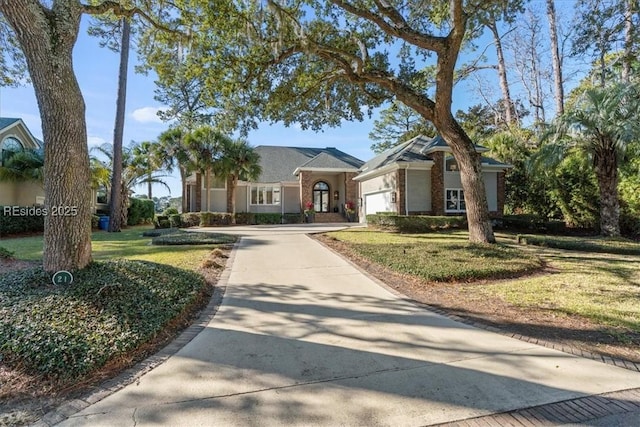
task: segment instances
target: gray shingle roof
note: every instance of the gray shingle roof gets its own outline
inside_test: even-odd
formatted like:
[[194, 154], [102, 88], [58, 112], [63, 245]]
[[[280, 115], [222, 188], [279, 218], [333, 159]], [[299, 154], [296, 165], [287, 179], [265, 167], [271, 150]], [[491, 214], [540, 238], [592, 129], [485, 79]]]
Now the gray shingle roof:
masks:
[[15, 118], [10, 118], [0, 117], [0, 130], [1, 130], [7, 127], [20, 120], [21, 119]]
[[[434, 151], [440, 151], [448, 149], [448, 146], [440, 135], [430, 138], [423, 135], [419, 135], [403, 143], [384, 152], [365, 163], [360, 170], [363, 173], [369, 172], [397, 162], [422, 162], [431, 161], [432, 157], [429, 154]], [[480, 152], [488, 150], [484, 147], [476, 144], [476, 150]], [[491, 165], [505, 165], [495, 161]]]
[[327, 168], [352, 169], [356, 171], [361, 167], [364, 162], [335, 148], [316, 148], [298, 147], [264, 146], [262, 145], [255, 148], [260, 156], [260, 164], [262, 168], [262, 173], [257, 182], [271, 183], [280, 182], [288, 182], [297, 181], [294, 171], [299, 167], [318, 168]]

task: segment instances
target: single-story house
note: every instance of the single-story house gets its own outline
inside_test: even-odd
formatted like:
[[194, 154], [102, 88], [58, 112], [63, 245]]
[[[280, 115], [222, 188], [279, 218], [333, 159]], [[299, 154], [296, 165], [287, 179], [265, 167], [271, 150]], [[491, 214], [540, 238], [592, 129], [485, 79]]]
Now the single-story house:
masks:
[[[18, 118], [8, 118], [0, 117], [0, 165], [3, 166], [8, 159], [13, 153], [27, 149], [43, 149], [43, 143], [32, 135], [22, 119]], [[44, 189], [42, 183], [33, 181], [17, 182], [6, 182], [0, 181], [0, 206], [30, 206], [44, 203]]]
[[[342, 221], [345, 204], [349, 202], [356, 203], [358, 199], [357, 184], [353, 179], [358, 173], [363, 161], [332, 147], [318, 148], [275, 146], [261, 146], [254, 147], [260, 157], [262, 172], [259, 178], [253, 182], [240, 181], [236, 189], [236, 212], [271, 213], [301, 213], [307, 203], [312, 203], [318, 222]], [[191, 175], [187, 180], [187, 191], [186, 195], [188, 210], [194, 212], [202, 211], [221, 212], [228, 212], [227, 182], [212, 175], [210, 189], [209, 206], [206, 206], [205, 187], [201, 174], [197, 173]]]
[[[365, 221], [365, 215], [380, 212], [393, 212], [403, 215], [460, 215], [465, 213], [465, 205], [460, 173], [450, 148], [440, 136], [433, 137], [418, 136], [376, 156], [361, 167], [360, 172], [354, 179], [358, 184], [358, 192], [360, 196], [361, 210], [360, 220]], [[503, 213], [505, 190], [505, 172], [511, 166], [481, 155], [481, 164], [490, 214], [495, 217], [501, 217]], [[480, 154], [489, 150], [476, 144], [476, 151]]]

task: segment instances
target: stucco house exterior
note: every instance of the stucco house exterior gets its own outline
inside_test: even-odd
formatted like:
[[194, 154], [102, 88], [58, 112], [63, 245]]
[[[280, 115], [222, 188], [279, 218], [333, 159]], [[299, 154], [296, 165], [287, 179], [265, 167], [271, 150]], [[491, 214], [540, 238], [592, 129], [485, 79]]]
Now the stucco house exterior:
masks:
[[[236, 189], [236, 212], [299, 214], [309, 202], [313, 203], [317, 222], [332, 222], [345, 220], [343, 214], [345, 204], [349, 201], [356, 203], [358, 199], [357, 184], [353, 179], [358, 173], [363, 161], [333, 147], [321, 148], [270, 146], [261, 145], [254, 148], [260, 156], [262, 175], [254, 182], [240, 181]], [[200, 173], [190, 175], [187, 181], [187, 206], [191, 212], [207, 211], [216, 212], [228, 212], [227, 182], [214, 176], [211, 180], [209, 206], [206, 206], [204, 178]]]
[[[0, 165], [4, 165], [5, 161], [15, 152], [27, 149], [43, 149], [43, 143], [32, 135], [22, 119], [18, 118], [10, 118], [0, 117]], [[33, 181], [21, 182], [4, 182], [0, 181], [0, 206], [30, 206], [44, 203], [44, 189], [42, 183]]]
[[[401, 215], [463, 215], [465, 211], [464, 197], [459, 170], [450, 149], [444, 140], [439, 136], [433, 138], [419, 136], [386, 151], [367, 162], [360, 168], [360, 172], [354, 179], [358, 184], [358, 191], [360, 199], [360, 220], [365, 222], [365, 215], [380, 212], [394, 212]], [[494, 217], [501, 217], [503, 213], [505, 190], [505, 172], [511, 166], [481, 155], [482, 168], [490, 214]], [[476, 145], [478, 156], [489, 149]]]

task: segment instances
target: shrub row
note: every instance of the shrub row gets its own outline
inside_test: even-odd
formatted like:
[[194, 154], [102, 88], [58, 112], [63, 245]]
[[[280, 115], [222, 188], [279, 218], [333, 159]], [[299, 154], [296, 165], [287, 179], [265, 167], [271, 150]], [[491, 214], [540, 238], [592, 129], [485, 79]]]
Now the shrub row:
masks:
[[518, 215], [504, 215], [499, 222], [499, 228], [520, 231], [525, 231], [544, 232], [556, 234], [564, 233], [568, 231], [564, 221], [560, 220], [549, 220], [536, 215], [524, 214]]
[[[171, 214], [172, 215], [156, 215], [154, 219], [154, 224], [157, 229], [201, 226], [202, 227], [231, 225], [232, 214], [219, 212], [199, 212], [197, 213]], [[257, 224], [294, 224], [302, 222], [302, 215], [298, 213], [287, 213], [283, 214], [277, 213], [261, 213], [239, 212], [235, 214], [236, 224], [246, 224], [250, 225]]]
[[[42, 232], [44, 229], [44, 215], [21, 215], [17, 216], [9, 215], [5, 215], [5, 208], [0, 205], [0, 236], [4, 236], [12, 234], [31, 232]], [[28, 209], [34, 209], [31, 207], [24, 207]]]
[[386, 213], [380, 213], [382, 214], [368, 215], [366, 217], [368, 225], [375, 228], [402, 233], [423, 233], [441, 229], [458, 228], [467, 228], [466, 216], [443, 216], [397, 215]]
[[608, 239], [597, 237], [590, 238], [586, 237], [552, 236], [544, 236], [524, 234], [517, 235], [517, 242], [522, 245], [530, 245], [583, 252], [604, 253], [627, 255], [640, 255], [640, 243], [624, 239]]
[[128, 212], [127, 225], [132, 226], [151, 222], [154, 218], [155, 210], [155, 206], [153, 200], [147, 199], [131, 198], [130, 203], [128, 208]]

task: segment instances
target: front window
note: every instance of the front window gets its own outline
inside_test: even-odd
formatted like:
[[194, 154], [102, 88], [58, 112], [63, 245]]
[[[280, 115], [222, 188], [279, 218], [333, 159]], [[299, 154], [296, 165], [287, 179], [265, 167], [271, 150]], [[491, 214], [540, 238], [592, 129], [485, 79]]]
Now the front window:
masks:
[[280, 205], [280, 186], [252, 186], [251, 191], [251, 205]]
[[7, 137], [0, 145], [0, 163], [3, 167], [7, 160], [14, 154], [23, 150], [23, 146], [17, 138], [11, 137]]
[[466, 212], [466, 206], [464, 198], [464, 193], [462, 189], [445, 189], [445, 198], [446, 196], [445, 204], [447, 212]]
[[456, 172], [459, 170], [458, 165], [454, 157], [451, 156], [446, 158], [445, 165], [445, 170], [448, 172]]

